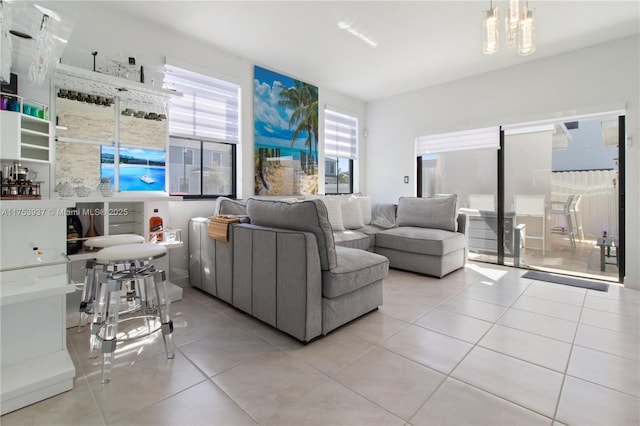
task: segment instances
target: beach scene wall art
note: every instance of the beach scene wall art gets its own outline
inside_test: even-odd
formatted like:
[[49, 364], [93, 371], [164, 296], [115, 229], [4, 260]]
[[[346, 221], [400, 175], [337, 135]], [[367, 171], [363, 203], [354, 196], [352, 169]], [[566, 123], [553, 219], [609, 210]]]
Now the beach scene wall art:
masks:
[[258, 195], [297, 195], [316, 194], [318, 190], [318, 87], [260, 67], [254, 66], [254, 138], [255, 148], [254, 152], [255, 170], [254, 193]]

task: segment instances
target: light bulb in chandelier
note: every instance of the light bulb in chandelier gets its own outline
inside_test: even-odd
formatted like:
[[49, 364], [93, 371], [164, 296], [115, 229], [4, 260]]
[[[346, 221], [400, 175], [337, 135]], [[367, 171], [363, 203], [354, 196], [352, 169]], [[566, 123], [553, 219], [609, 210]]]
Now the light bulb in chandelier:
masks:
[[534, 53], [536, 49], [535, 40], [535, 21], [533, 11], [525, 7], [523, 13], [519, 26], [518, 49], [518, 55], [525, 56]]
[[517, 39], [518, 31], [520, 20], [520, 0], [509, 0], [508, 7], [505, 19], [505, 24], [506, 44], [508, 48], [512, 48], [516, 47], [517, 43]]
[[495, 54], [499, 49], [499, 31], [498, 27], [499, 15], [498, 7], [491, 7], [486, 13], [484, 23], [484, 29], [483, 52], [485, 54]]

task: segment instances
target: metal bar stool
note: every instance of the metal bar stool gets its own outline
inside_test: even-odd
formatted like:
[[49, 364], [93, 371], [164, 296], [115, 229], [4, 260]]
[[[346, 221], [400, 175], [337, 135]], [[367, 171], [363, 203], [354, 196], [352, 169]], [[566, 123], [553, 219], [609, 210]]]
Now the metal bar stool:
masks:
[[[94, 315], [90, 341], [90, 349], [93, 351], [97, 350], [97, 342], [95, 338], [96, 324], [102, 323], [101, 312], [96, 312], [95, 308], [97, 281], [97, 274], [102, 271], [106, 271], [109, 265], [113, 271], [118, 268], [124, 269], [128, 269], [130, 265], [117, 266], [99, 262], [95, 258], [87, 260], [85, 267], [85, 274], [79, 312], [78, 332], [83, 332], [89, 316]], [[123, 234], [119, 235], [91, 237], [84, 242], [84, 246], [94, 249], [101, 249], [121, 245], [145, 243], [144, 237], [133, 234]]]
[[[173, 328], [169, 307], [170, 303], [166, 298], [164, 285], [165, 279], [164, 271], [155, 269], [149, 262], [166, 254], [166, 247], [151, 243], [114, 246], [104, 249], [97, 253], [97, 261], [108, 265], [131, 264], [128, 270], [98, 272], [96, 292], [96, 312], [104, 312], [104, 321], [98, 325], [98, 329], [95, 335], [100, 344], [102, 359], [102, 383], [108, 383], [111, 379], [114, 355], [118, 341], [124, 341], [129, 339], [118, 337], [118, 323], [130, 320], [141, 319], [145, 321], [147, 332], [134, 338], [147, 336], [158, 331], [162, 332], [167, 359], [175, 358], [175, 347], [172, 334]], [[130, 305], [122, 309], [122, 291], [126, 289], [126, 302]], [[159, 323], [152, 326], [151, 320]]]

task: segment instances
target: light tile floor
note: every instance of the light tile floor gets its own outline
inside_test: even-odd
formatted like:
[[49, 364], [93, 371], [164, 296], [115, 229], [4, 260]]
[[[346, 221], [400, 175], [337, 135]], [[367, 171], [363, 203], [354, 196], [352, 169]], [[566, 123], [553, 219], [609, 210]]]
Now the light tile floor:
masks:
[[614, 286], [606, 293], [522, 279], [523, 270], [470, 262], [465, 268], [439, 280], [393, 269], [384, 283], [384, 306], [307, 346], [196, 289], [184, 289], [184, 299], [171, 305], [178, 348], [174, 360], [166, 360], [160, 337], [119, 346], [112, 382], [104, 386], [99, 382], [100, 366], [89, 358], [86, 332], [68, 329], [68, 346], [78, 372], [73, 390], [0, 417], [1, 425], [160, 425], [344, 424], [351, 425], [544, 425], [640, 425], [640, 292]]

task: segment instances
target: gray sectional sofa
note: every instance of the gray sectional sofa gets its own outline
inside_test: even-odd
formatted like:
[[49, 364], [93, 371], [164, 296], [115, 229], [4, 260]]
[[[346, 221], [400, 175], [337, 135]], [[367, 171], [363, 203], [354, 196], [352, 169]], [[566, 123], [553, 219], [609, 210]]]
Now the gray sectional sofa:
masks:
[[214, 214], [235, 214], [250, 222], [231, 225], [229, 231], [229, 242], [221, 242], [207, 236], [208, 218], [193, 218], [189, 224], [189, 275], [191, 285], [209, 293], [304, 342], [330, 331], [382, 305], [382, 282], [391, 267], [439, 277], [464, 266], [466, 257], [466, 217], [456, 213], [456, 197], [452, 196], [431, 199], [401, 197], [397, 206], [391, 204], [373, 206], [371, 216], [364, 221], [345, 218], [346, 227], [335, 225], [336, 211], [330, 200], [314, 199], [293, 202], [249, 199], [247, 203], [226, 199], [218, 199]]

